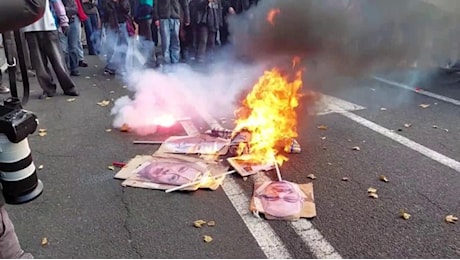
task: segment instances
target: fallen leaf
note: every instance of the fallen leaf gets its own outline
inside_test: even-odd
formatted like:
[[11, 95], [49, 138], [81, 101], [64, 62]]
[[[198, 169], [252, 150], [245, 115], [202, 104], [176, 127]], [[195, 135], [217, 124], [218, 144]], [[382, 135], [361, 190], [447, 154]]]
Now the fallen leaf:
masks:
[[420, 104], [420, 107], [424, 109], [430, 107], [430, 104]]
[[431, 126], [436, 129], [439, 127], [436, 125]]
[[376, 193], [369, 193], [368, 196], [369, 197], [376, 199], [378, 198], [378, 194]]
[[111, 165], [106, 168], [110, 169], [108, 170], [115, 171], [115, 167], [112, 165]]
[[214, 240], [213, 239], [211, 236], [205, 235], [203, 237], [204, 242], [208, 243]]
[[98, 101], [97, 105], [104, 107], [109, 105], [110, 103], [110, 101], [108, 100], [103, 100], [99, 102]]
[[91, 77], [90, 76], [86, 76], [85, 79], [90, 79]]
[[46, 128], [43, 128], [39, 129], [39, 132], [46, 132], [48, 130]]
[[382, 175], [380, 175], [379, 179], [384, 182], [388, 182], [388, 180], [386, 176]]
[[42, 137], [47, 135], [47, 129], [43, 128], [41, 129], [39, 129], [39, 134], [38, 132], [39, 136], [41, 136]]
[[445, 220], [446, 222], [455, 224], [456, 222], [457, 220], [458, 222], [458, 217], [456, 217], [453, 215], [447, 215], [445, 218]]
[[125, 89], [128, 87], [125, 85], [123, 86], [121, 87]]
[[356, 146], [351, 148], [353, 149], [351, 150], [355, 150], [360, 151], [360, 147]]
[[123, 132], [129, 132], [130, 128], [129, 128], [128, 124], [124, 123], [126, 124], [124, 124], [120, 127], [120, 131]]
[[98, 85], [94, 84], [91, 86], [95, 87]]
[[197, 228], [201, 228], [202, 226], [203, 225], [207, 223], [206, 221], [202, 220], [196, 220], [195, 222], [194, 220], [193, 226]]
[[344, 177], [343, 176], [342, 181], [349, 181], [349, 178], [348, 177]]
[[333, 164], [329, 162], [330, 163], [326, 163], [329, 165], [333, 165]]
[[449, 132], [449, 130], [448, 129], [444, 129], [445, 132]]
[[400, 215], [403, 219], [408, 220], [411, 216], [411, 215], [403, 210], [401, 210], [400, 213]]
[[107, 132], [112, 132], [112, 129], [109, 128], [109, 129], [104, 130]]
[[326, 140], [326, 136], [319, 137], [322, 139], [320, 140]]
[[112, 91], [109, 92], [109, 94], [114, 94], [116, 92], [112, 90]]
[[386, 111], [388, 109], [383, 107], [379, 110], [384, 111]]
[[46, 136], [47, 134], [47, 132], [39, 132], [38, 135], [42, 137]]
[[404, 127], [408, 128], [412, 126], [411, 125], [410, 123], [406, 123], [405, 125], [404, 123]]
[[369, 187], [367, 191], [369, 193], [377, 193], [377, 189], [372, 187]]
[[68, 102], [72, 102], [76, 100], [76, 98], [71, 98], [67, 99]]
[[43, 246], [43, 247], [48, 245], [48, 241], [47, 237], [43, 237], [41, 242], [41, 246]]
[[326, 130], [329, 128], [327, 126], [323, 125], [319, 125], [317, 128], [320, 130]]
[[317, 179], [315, 178], [317, 177], [313, 174], [309, 174], [307, 177], [313, 180]]
[[51, 99], [51, 97], [46, 97], [45, 100], [47, 100]]
[[207, 222], [207, 226], [212, 227], [216, 226], [216, 222], [212, 220]]
[[44, 168], [44, 166], [43, 165], [39, 165], [38, 168], [38, 170], [40, 170]]

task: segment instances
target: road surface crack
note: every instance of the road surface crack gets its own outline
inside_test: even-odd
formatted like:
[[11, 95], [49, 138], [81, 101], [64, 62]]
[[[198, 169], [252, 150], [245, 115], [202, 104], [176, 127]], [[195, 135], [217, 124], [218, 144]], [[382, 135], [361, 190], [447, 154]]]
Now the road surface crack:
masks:
[[129, 204], [126, 199], [126, 188], [122, 188], [122, 202], [124, 207], [126, 211], [126, 216], [125, 220], [123, 224], [123, 227], [126, 231], [128, 235], [128, 242], [131, 247], [135, 252], [138, 257], [139, 258], [143, 258], [142, 254], [140, 253], [138, 248], [133, 244], [133, 234], [129, 227], [129, 220], [131, 216], [131, 211], [129, 205]]

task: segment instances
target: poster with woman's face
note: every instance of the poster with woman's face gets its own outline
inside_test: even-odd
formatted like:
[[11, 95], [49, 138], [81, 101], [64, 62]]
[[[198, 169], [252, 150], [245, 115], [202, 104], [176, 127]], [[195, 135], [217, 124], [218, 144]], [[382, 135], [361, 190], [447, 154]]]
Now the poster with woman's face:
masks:
[[313, 195], [313, 188], [311, 183], [301, 185], [286, 181], [267, 181], [267, 182], [255, 184], [255, 188], [250, 207], [252, 211], [264, 214], [267, 219], [294, 220], [298, 219], [302, 217], [309, 218], [314, 217], [316, 213]]

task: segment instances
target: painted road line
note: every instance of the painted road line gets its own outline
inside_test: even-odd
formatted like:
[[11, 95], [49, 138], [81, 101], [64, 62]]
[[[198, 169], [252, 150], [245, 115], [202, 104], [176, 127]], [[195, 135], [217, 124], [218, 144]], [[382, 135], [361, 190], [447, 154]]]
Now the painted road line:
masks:
[[248, 197], [237, 183], [231, 177], [227, 177], [223, 183], [222, 187], [232, 204], [253, 236], [268, 259], [288, 259], [292, 258], [281, 239], [266, 221], [255, 217], [249, 210], [250, 203]]
[[396, 133], [373, 122], [355, 114], [351, 112], [346, 111], [338, 113], [362, 125], [395, 141], [413, 150], [418, 152], [423, 155], [444, 165], [460, 173], [460, 162], [457, 161], [437, 152], [426, 147], [407, 138], [397, 134]]
[[460, 106], [460, 101], [455, 99], [444, 96], [437, 94], [421, 89], [414, 88], [404, 84], [389, 80], [380, 77], [374, 76], [373, 79], [385, 83], [389, 85], [394, 86], [408, 90], [424, 95], [430, 97], [449, 103], [459, 106]]
[[[320, 99], [312, 110], [311, 115], [324, 115], [332, 113], [337, 113], [345, 111], [354, 111], [361, 110], [365, 109], [365, 107], [346, 101], [335, 97], [323, 94], [321, 94], [321, 99]], [[333, 104], [333, 106], [330, 105]]]
[[[303, 218], [299, 220], [290, 222], [290, 225], [305, 243], [315, 257], [319, 259], [342, 259], [341, 255], [336, 251], [322, 235], [313, 225], [309, 220]], [[266, 175], [262, 173], [258, 173], [258, 174], [251, 176], [254, 182], [258, 182], [271, 181], [271, 179]]]

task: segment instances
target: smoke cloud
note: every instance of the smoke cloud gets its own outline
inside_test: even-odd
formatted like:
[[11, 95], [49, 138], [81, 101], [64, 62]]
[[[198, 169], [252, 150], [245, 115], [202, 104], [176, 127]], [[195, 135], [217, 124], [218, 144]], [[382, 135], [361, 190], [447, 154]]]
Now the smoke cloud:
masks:
[[[460, 36], [457, 15], [444, 10], [460, 10], [460, 0], [444, 0], [437, 4], [441, 9], [426, 1], [418, 0], [272, 0], [261, 0], [256, 8], [251, 9], [245, 16], [235, 16], [230, 19], [230, 31], [234, 35], [236, 50], [239, 54], [258, 60], [281, 56], [299, 56], [308, 61], [310, 66], [316, 73], [331, 72], [347, 76], [361, 76], [380, 69], [412, 66], [416, 61], [419, 66], [442, 62], [452, 57], [456, 58]], [[275, 10], [273, 24], [267, 21], [269, 10]]]

